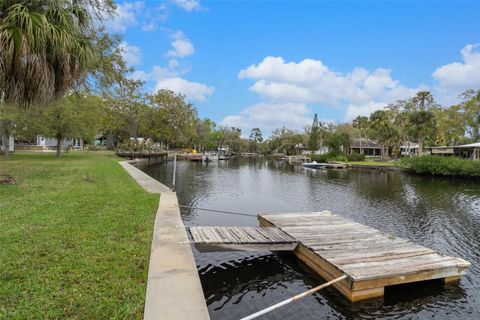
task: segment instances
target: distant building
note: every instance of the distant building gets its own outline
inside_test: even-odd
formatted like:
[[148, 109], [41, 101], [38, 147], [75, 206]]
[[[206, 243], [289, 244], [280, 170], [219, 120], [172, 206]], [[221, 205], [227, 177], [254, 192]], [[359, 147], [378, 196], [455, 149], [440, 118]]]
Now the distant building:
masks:
[[467, 144], [463, 145], [455, 146], [453, 148], [455, 156], [457, 156], [462, 158], [476, 160], [480, 159], [480, 142], [476, 142], [476, 143]]
[[376, 140], [361, 138], [356, 138], [352, 140], [350, 148], [350, 153], [352, 153], [365, 154], [366, 156], [375, 157], [380, 157], [381, 155], [381, 150], [382, 146]]
[[454, 149], [454, 147], [450, 146], [438, 146], [434, 147], [429, 147], [430, 153], [432, 155], [451, 156], [452, 156], [455, 154]]
[[[0, 150], [3, 151], [4, 151], [5, 147], [4, 145], [6, 141], [6, 136], [0, 136]], [[9, 138], [9, 151], [12, 152], [14, 151], [14, 138], [15, 137], [11, 136]]]
[[[42, 151], [57, 150], [57, 140], [56, 138], [37, 136], [33, 139], [29, 140], [15, 140], [15, 151]], [[76, 138], [72, 139], [68, 138], [62, 141], [61, 148], [64, 150], [70, 148], [77, 150], [83, 150], [84, 142], [82, 138]]]
[[418, 143], [407, 143], [407, 144], [400, 146], [400, 155], [403, 156], [414, 156], [418, 155], [419, 145]]

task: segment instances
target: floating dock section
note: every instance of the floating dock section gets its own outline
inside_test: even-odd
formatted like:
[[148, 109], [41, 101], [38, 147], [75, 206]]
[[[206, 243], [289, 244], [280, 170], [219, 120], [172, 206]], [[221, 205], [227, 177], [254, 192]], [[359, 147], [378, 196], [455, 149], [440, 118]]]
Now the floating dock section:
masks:
[[295, 249], [298, 243], [295, 239], [277, 228], [263, 227], [258, 228], [252, 227], [190, 227], [189, 230], [196, 247], [200, 252], [221, 251], [291, 251]]
[[324, 212], [259, 215], [260, 228], [193, 227], [189, 229], [195, 246], [203, 250], [247, 250], [251, 249], [280, 250], [292, 250], [296, 256], [310, 267], [325, 280], [329, 281], [344, 275], [349, 277], [333, 285], [347, 298], [352, 302], [383, 296], [385, 287], [399, 284], [436, 279], [441, 279], [446, 283], [459, 280], [471, 263], [462, 259], [443, 255], [423, 246], [417, 245], [408, 240], [396, 237], [325, 211]]

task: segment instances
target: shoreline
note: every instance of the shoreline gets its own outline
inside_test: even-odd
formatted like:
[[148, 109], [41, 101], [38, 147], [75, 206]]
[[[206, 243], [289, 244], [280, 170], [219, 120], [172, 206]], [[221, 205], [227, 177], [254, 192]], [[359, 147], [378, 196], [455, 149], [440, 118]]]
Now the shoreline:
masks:
[[[177, 196], [170, 189], [131, 164], [142, 161], [119, 161], [120, 165], [127, 171], [137, 183], [150, 193], [156, 193], [160, 195], [159, 204], [155, 219], [148, 274], [147, 286], [145, 300], [144, 319], [192, 319], [209, 320], [209, 315], [198, 272], [191, 247], [185, 228], [181, 219]], [[178, 301], [188, 301], [179, 305]]]

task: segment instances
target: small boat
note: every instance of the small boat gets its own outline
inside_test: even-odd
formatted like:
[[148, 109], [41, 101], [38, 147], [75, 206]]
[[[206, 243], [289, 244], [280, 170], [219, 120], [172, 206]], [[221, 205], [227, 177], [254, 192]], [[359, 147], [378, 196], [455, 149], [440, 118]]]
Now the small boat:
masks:
[[224, 148], [218, 148], [218, 160], [228, 160], [230, 157], [228, 149]]
[[304, 162], [303, 167], [313, 169], [324, 169], [328, 166], [327, 165], [326, 163], [318, 163], [315, 161], [309, 163], [305, 163]]

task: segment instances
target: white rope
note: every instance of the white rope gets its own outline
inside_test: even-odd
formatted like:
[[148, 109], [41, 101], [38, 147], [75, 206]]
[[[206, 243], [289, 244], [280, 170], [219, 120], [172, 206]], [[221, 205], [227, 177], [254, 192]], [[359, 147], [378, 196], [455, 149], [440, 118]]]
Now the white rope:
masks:
[[289, 303], [293, 302], [322, 289], [342, 280], [348, 277], [346, 276], [348, 275], [344, 275], [340, 277], [335, 279], [316, 287], [309, 290], [305, 292], [288, 299], [269, 307], [259, 311], [253, 314], [243, 318], [240, 320], [249, 320], [254, 319], [260, 316], [276, 309]]

